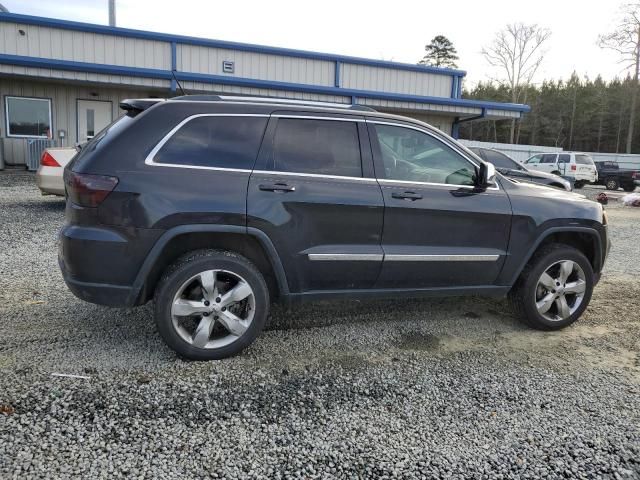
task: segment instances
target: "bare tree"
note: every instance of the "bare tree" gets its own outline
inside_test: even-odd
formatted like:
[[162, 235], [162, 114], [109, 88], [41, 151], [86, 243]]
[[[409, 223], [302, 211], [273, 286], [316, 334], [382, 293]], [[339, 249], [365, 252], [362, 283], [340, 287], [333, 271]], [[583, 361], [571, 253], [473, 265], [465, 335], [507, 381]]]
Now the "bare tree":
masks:
[[[530, 25], [520, 23], [509, 24], [502, 30], [497, 33], [492, 43], [483, 49], [482, 53], [489, 64], [501, 70], [502, 74], [501, 82], [506, 84], [511, 94], [511, 101], [517, 104], [522, 93], [531, 82], [544, 57], [543, 47], [551, 34], [550, 30], [534, 24]], [[516, 120], [514, 119], [511, 124], [510, 135], [510, 143], [514, 142]]]
[[631, 153], [631, 149], [634, 131], [636, 108], [638, 93], [638, 83], [640, 71], [640, 3], [633, 3], [622, 6], [621, 19], [619, 24], [613, 32], [605, 35], [601, 35], [598, 42], [601, 47], [611, 49], [619, 53], [621, 57], [620, 61], [626, 70], [633, 69], [633, 79], [631, 91], [631, 102], [628, 125], [626, 145], [626, 153]]

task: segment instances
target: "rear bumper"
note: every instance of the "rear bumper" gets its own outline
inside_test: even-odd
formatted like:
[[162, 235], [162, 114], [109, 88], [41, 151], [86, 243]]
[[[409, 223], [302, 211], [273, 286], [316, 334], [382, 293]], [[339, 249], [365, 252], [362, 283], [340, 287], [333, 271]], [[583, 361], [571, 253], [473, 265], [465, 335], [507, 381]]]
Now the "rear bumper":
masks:
[[36, 184], [43, 194], [50, 194], [64, 196], [65, 192], [63, 176], [63, 168], [57, 167], [40, 166], [37, 171], [36, 176]]
[[63, 259], [59, 257], [59, 265], [65, 282], [70, 291], [78, 298], [85, 301], [96, 304], [115, 307], [124, 307], [133, 306], [133, 302], [131, 301], [133, 289], [129, 286], [116, 285], [100, 283], [85, 282], [72, 278], [65, 266]]
[[134, 306], [138, 299], [138, 289], [134, 288], [134, 282], [142, 262], [157, 237], [157, 231], [141, 229], [123, 229], [115, 227], [72, 225], [66, 224], [59, 233], [58, 256], [59, 266], [65, 282], [74, 295], [83, 300], [93, 303], [110, 306], [121, 307]]

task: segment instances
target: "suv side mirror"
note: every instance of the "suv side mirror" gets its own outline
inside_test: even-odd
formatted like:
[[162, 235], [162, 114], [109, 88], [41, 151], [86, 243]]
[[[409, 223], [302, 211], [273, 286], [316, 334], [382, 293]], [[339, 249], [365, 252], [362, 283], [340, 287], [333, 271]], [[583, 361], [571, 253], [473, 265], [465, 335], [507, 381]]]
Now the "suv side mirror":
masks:
[[495, 167], [492, 163], [488, 162], [484, 162], [480, 165], [478, 186], [484, 188], [494, 186], [496, 182], [496, 171]]

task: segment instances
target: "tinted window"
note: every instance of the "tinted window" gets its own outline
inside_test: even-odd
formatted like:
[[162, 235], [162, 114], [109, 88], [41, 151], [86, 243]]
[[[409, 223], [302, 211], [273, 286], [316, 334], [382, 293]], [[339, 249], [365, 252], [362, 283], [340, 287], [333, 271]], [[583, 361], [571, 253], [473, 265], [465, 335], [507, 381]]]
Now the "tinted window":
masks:
[[516, 162], [506, 155], [500, 152], [492, 150], [484, 150], [484, 158], [489, 162], [493, 163], [496, 168], [509, 169], [514, 169], [516, 170], [520, 169], [520, 165]]
[[584, 155], [576, 155], [575, 158], [575, 162], [576, 164], [587, 165], [592, 165], [593, 167], [594, 163], [590, 156]]
[[386, 179], [446, 184], [465, 185], [474, 185], [475, 167], [462, 156], [438, 139], [425, 133], [415, 130], [401, 127], [382, 125], [376, 125], [376, 130], [385, 172]]
[[49, 99], [14, 97], [7, 96], [5, 100], [6, 102], [6, 118], [7, 132], [8, 136], [39, 137], [43, 137], [52, 138], [51, 125], [51, 103]]
[[215, 117], [205, 116], [192, 119], [180, 128], [162, 147], [154, 158], [154, 162], [161, 163], [226, 168], [252, 169], [258, 152], [265, 127], [267, 122], [267, 118], [255, 117]]
[[558, 163], [570, 163], [570, 155], [568, 154], [559, 154], [558, 157]]
[[278, 121], [273, 143], [273, 158], [270, 166], [272, 170], [287, 172], [347, 176], [361, 177], [362, 173], [357, 123], [346, 121], [295, 119], [280, 118]]
[[474, 147], [468, 147], [468, 149], [478, 156], [483, 159], [485, 159], [484, 153], [482, 148]]
[[557, 156], [557, 154], [546, 154], [542, 155], [541, 163], [555, 163]]

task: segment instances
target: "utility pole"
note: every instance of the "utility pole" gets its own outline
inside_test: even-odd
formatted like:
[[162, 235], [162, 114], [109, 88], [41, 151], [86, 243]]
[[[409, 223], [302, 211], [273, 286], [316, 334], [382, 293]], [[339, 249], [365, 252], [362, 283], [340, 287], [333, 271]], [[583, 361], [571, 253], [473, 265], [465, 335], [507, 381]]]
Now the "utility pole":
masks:
[[115, 0], [108, 0], [109, 20], [109, 26], [114, 27], [116, 26], [116, 17], [115, 4]]

